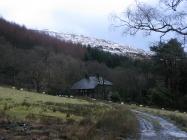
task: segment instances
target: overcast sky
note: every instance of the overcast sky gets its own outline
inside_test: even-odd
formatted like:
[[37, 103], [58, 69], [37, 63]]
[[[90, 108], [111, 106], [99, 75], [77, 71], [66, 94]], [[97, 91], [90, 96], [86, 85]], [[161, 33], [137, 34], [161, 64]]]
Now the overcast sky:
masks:
[[160, 39], [156, 35], [149, 37], [145, 37], [142, 33], [135, 36], [122, 36], [120, 30], [115, 30], [110, 26], [111, 24], [110, 15], [114, 13], [120, 13], [124, 11], [128, 7], [133, 4], [133, 0], [0, 0], [0, 16], [6, 19], [26, 26], [29, 28], [37, 29], [41, 30], [46, 29], [53, 31], [60, 32], [80, 34], [92, 37], [104, 39], [126, 45], [130, 45], [137, 48], [142, 48], [148, 50], [151, 43]]

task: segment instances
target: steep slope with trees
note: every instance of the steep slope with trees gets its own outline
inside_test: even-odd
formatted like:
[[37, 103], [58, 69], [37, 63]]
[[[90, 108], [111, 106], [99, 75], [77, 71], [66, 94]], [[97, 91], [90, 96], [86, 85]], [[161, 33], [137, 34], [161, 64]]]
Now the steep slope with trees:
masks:
[[187, 70], [186, 66], [187, 62], [186, 55], [180, 43], [176, 39], [172, 39], [168, 42], [163, 42], [150, 48], [155, 54], [152, 59], [139, 60], [129, 59], [128, 57], [115, 55], [95, 49], [89, 47], [85, 48], [79, 44], [74, 44], [70, 42], [64, 42], [41, 32], [31, 30], [13, 23], [7, 21], [3, 19], [0, 19], [0, 43], [0, 85], [9, 85], [30, 90], [34, 90], [40, 92], [45, 92], [51, 94], [58, 94], [59, 91], [67, 94], [69, 93], [69, 89], [73, 83], [79, 80], [87, 74], [90, 75], [99, 74], [114, 83], [114, 95], [120, 98], [121, 101], [166, 107], [170, 108], [187, 109], [185, 102], [187, 101]]

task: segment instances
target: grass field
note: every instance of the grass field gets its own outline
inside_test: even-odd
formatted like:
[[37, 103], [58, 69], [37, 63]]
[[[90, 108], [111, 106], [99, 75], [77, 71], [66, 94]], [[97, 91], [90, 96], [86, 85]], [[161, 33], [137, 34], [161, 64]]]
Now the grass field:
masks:
[[127, 137], [138, 137], [137, 133], [138, 129], [138, 125], [137, 120], [135, 116], [127, 107], [114, 104], [110, 104], [102, 102], [90, 100], [69, 98], [48, 95], [42, 94], [2, 87], [0, 87], [0, 138], [20, 140], [25, 139], [38, 139], [42, 140], [55, 139], [69, 139], [76, 140], [81, 139], [92, 140], [104, 139], [111, 140], [120, 137], [126, 138]]
[[97, 104], [97, 105], [92, 102], [89, 102], [85, 100], [68, 98], [53, 96], [40, 94], [31, 92], [15, 90], [15, 89], [4, 88], [0, 87], [0, 110], [6, 111], [6, 115], [7, 114], [11, 117], [13, 117], [19, 119], [25, 119], [26, 116], [31, 114], [35, 115], [52, 116], [61, 118], [65, 118], [67, 114], [70, 117], [67, 119], [71, 118], [75, 120], [83, 118], [82, 117], [84, 112], [88, 111], [84, 109], [91, 109], [89, 113], [96, 113], [104, 111], [108, 109], [109, 109], [109, 107], [103, 104]]

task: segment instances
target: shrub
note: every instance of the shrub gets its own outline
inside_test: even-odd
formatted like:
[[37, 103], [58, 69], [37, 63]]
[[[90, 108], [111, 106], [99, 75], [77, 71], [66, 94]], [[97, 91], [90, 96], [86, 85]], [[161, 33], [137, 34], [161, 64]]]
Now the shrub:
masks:
[[118, 92], [113, 92], [111, 96], [111, 100], [114, 102], [118, 102], [121, 101], [121, 98]]
[[134, 114], [130, 111], [126, 109], [118, 108], [117, 109], [109, 111], [103, 114], [103, 115], [99, 121], [97, 122], [96, 126], [97, 130], [98, 128], [102, 134], [105, 133], [107, 134], [105, 135], [109, 135], [114, 138], [115, 136], [115, 140], [117, 137], [130, 138], [136, 138], [138, 133], [138, 122]]
[[162, 107], [165, 106], [163, 107], [171, 106], [172, 102], [172, 98], [170, 94], [170, 91], [166, 88], [162, 87], [158, 86], [160, 87], [156, 87], [149, 89], [148, 94], [149, 92], [149, 97], [150, 101], [149, 99], [149, 104], [158, 105]]

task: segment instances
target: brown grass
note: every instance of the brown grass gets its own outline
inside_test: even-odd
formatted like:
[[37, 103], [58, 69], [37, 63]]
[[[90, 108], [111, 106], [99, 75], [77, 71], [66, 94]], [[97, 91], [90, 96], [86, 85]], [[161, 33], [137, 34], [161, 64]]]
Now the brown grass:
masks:
[[138, 128], [139, 128], [137, 119], [134, 114], [130, 111], [124, 106], [118, 106], [120, 105], [116, 106], [115, 105], [115, 109], [109, 111], [103, 114], [99, 121], [96, 123], [95, 128], [95, 132], [89, 135], [93, 136], [92, 137], [91, 139], [98, 140], [96, 139], [100, 138], [108, 140], [113, 140], [123, 138], [138, 138]]

